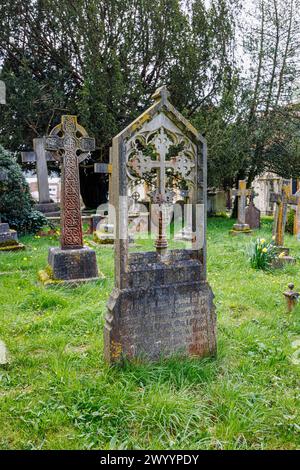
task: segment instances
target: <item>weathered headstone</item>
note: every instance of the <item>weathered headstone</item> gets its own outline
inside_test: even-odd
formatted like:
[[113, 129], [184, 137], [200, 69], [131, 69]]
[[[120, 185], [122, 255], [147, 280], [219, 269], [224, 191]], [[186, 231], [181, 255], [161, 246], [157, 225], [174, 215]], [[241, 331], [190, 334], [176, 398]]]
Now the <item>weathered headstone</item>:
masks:
[[250, 196], [250, 200], [249, 204], [246, 208], [245, 213], [245, 223], [249, 225], [250, 229], [259, 229], [260, 227], [260, 211], [254, 204], [254, 199], [255, 195], [253, 191], [252, 192]]
[[[18, 238], [16, 230], [11, 230], [8, 223], [2, 223], [0, 215], [0, 252], [13, 251], [21, 250], [26, 249], [24, 245], [18, 242]], [[0, 171], [0, 184], [4, 182], [9, 178], [5, 171]]]
[[285, 228], [287, 213], [287, 208], [289, 204], [293, 205], [297, 205], [300, 198], [298, 194], [292, 195], [291, 192], [290, 180], [283, 180], [282, 184], [282, 188], [280, 193], [270, 193], [270, 201], [276, 204], [275, 217], [274, 219], [273, 234], [275, 237], [275, 244], [279, 247], [283, 247], [284, 243], [284, 236]]
[[246, 213], [247, 196], [251, 195], [251, 190], [246, 188], [246, 180], [239, 180], [239, 188], [236, 190], [232, 190], [232, 194], [238, 197], [238, 223], [234, 224], [233, 228], [230, 232], [231, 235], [246, 234], [250, 234], [251, 230], [245, 219]]
[[61, 229], [61, 248], [50, 248], [48, 260], [51, 270], [51, 276], [53, 280], [59, 280], [77, 283], [81, 281], [93, 280], [98, 278], [98, 271], [95, 252], [90, 247], [83, 246], [83, 242], [80, 201], [79, 170], [79, 163], [83, 161], [95, 147], [95, 140], [87, 136], [85, 129], [77, 123], [77, 117], [69, 115], [62, 116], [61, 124], [57, 125], [45, 139], [45, 148], [53, 153], [54, 158], [61, 163], [62, 168], [61, 172], [62, 186]]
[[[216, 354], [216, 319], [212, 292], [206, 277], [206, 141], [193, 127], [169, 102], [167, 89], [163, 86], [153, 94], [154, 104], [122, 132], [113, 139], [112, 150], [114, 199], [116, 209], [115, 272], [115, 287], [109, 299], [104, 331], [105, 357], [108, 362], [119, 362], [122, 358], [155, 360], [162, 356], [177, 354], [202, 356]], [[155, 243], [156, 251], [140, 253], [131, 253], [128, 249], [128, 190], [132, 180], [147, 179], [150, 174], [153, 176], [150, 195], [152, 203], [157, 205], [160, 223]], [[190, 199], [194, 209], [192, 225], [194, 234], [190, 249], [168, 250], [168, 243], [165, 230], [164, 208], [172, 203], [172, 187], [169, 183], [170, 171], [179, 178], [187, 182], [191, 195]]]
[[59, 211], [59, 206], [51, 200], [49, 191], [48, 172], [47, 165], [47, 161], [51, 161], [55, 160], [51, 153], [46, 151], [44, 145], [44, 138], [34, 138], [33, 143], [34, 151], [28, 152], [21, 152], [22, 163], [36, 163], [37, 178], [39, 197], [39, 201], [36, 205], [36, 209], [46, 214], [56, 215]]
[[295, 206], [294, 221], [293, 233], [296, 237], [299, 242], [300, 238], [300, 181], [298, 178], [297, 183], [297, 190], [295, 194], [295, 195], [297, 198], [297, 205]]
[[111, 148], [110, 151], [109, 163], [94, 163], [94, 169], [95, 173], [105, 174], [109, 174], [108, 195], [109, 200], [108, 207], [108, 217], [102, 219], [100, 224], [97, 224], [97, 229], [94, 233], [94, 238], [97, 243], [104, 244], [113, 244], [115, 236], [114, 235], [114, 215], [112, 210], [113, 206], [112, 181], [112, 173], [111, 152]]
[[138, 203], [140, 199], [140, 195], [138, 191], [134, 191], [131, 195], [130, 198], [131, 202], [130, 209], [129, 209], [132, 215], [133, 214], [139, 215], [139, 205]]
[[280, 193], [270, 193], [270, 202], [276, 203], [275, 218], [274, 216], [273, 234], [275, 238], [275, 244], [278, 248], [278, 252], [285, 253], [285, 256], [281, 256], [280, 261], [283, 262], [295, 262], [295, 259], [289, 255], [289, 248], [284, 247], [284, 237], [287, 214], [287, 209], [289, 204], [296, 205], [298, 204], [300, 197], [297, 195], [291, 195], [291, 186], [289, 180], [282, 180], [282, 188]]
[[207, 207], [208, 214], [213, 216], [219, 214], [225, 213], [227, 209], [226, 205], [227, 201], [227, 195], [225, 191], [220, 189], [214, 188], [208, 188], [208, 195], [207, 193], [208, 201], [208, 209]]

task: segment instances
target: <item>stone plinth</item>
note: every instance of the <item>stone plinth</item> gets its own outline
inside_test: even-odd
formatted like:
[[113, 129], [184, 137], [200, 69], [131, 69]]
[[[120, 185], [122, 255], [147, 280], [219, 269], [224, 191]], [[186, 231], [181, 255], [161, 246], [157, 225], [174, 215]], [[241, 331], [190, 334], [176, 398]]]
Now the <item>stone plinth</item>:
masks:
[[127, 287], [121, 290], [115, 288], [109, 300], [104, 333], [105, 343], [105, 357], [108, 362], [114, 362], [119, 361], [123, 358], [156, 360], [163, 356], [169, 356], [173, 354], [192, 355], [201, 357], [216, 354], [216, 321], [215, 308], [213, 304], [213, 294], [203, 275], [203, 267], [193, 250], [175, 250], [168, 252], [165, 259], [161, 259], [160, 255], [154, 252], [132, 254], [126, 279]]
[[60, 210], [59, 206], [55, 203], [51, 202], [46, 202], [44, 203], [38, 203], [35, 205], [35, 209], [41, 212], [47, 216], [52, 216], [59, 215], [60, 211]]
[[282, 246], [275, 246], [274, 249], [279, 256], [282, 253], [284, 253], [285, 256], [289, 256], [290, 252], [290, 249], [286, 247]]
[[180, 241], [191, 242], [193, 239], [194, 235], [191, 227], [185, 227], [178, 233], [174, 236], [174, 240], [176, 241]]
[[112, 224], [107, 224], [100, 225], [100, 229], [95, 231], [94, 234], [94, 241], [100, 244], [113, 244], [114, 242], [115, 237], [114, 232], [114, 225]]
[[0, 223], [0, 251], [8, 251], [21, 250], [26, 249], [24, 245], [19, 243], [18, 240], [17, 233], [15, 230], [11, 230], [8, 223]]
[[287, 255], [283, 256], [279, 256], [274, 259], [272, 263], [272, 267], [275, 268], [280, 268], [284, 266], [286, 264], [294, 264], [296, 263], [296, 259], [294, 257]]
[[90, 232], [93, 233], [97, 230], [97, 228], [105, 218], [106, 217], [99, 214], [95, 214], [91, 216], [90, 223]]
[[53, 247], [49, 249], [48, 262], [51, 269], [51, 276], [53, 280], [73, 281], [77, 282], [91, 280], [96, 280], [99, 278], [95, 251], [88, 247], [84, 247], [79, 249], [73, 249], [63, 250], [60, 248]]
[[238, 223], [233, 225], [233, 229], [229, 232], [231, 235], [237, 235], [244, 234], [248, 235], [252, 233], [252, 231], [249, 226], [248, 224], [244, 224]]

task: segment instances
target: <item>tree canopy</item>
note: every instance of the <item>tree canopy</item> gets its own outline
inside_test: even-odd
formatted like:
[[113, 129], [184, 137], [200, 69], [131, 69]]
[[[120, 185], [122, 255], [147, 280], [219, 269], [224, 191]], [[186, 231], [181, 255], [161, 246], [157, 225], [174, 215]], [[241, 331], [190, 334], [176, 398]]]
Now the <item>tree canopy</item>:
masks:
[[[159, 85], [166, 83], [171, 93], [171, 102], [207, 137], [209, 149], [209, 185], [231, 185], [237, 178], [247, 177], [249, 181], [266, 169], [276, 171], [285, 176], [298, 176], [300, 168], [299, 157], [299, 118], [294, 106], [287, 105], [293, 95], [299, 72], [296, 61], [299, 42], [299, 0], [254, 0], [250, 14], [238, 0], [154, 0], [28, 0], [3, 0], [1, 6], [2, 28], [0, 32], [0, 60], [2, 64], [0, 79], [6, 83], [8, 105], [1, 106], [0, 127], [0, 143], [14, 152], [32, 145], [32, 138], [46, 134], [57, 123], [64, 112], [78, 114], [80, 121], [96, 139], [97, 149], [93, 159], [107, 160], [111, 138], [149, 105], [151, 95]], [[85, 164], [80, 177], [93, 173], [92, 165]]]

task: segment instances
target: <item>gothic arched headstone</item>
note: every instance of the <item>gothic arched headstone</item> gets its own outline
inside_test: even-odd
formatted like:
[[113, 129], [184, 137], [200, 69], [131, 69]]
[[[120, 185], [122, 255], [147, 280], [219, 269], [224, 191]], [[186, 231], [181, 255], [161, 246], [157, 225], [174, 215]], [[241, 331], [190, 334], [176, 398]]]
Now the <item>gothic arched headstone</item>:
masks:
[[[160, 87], [153, 96], [154, 104], [122, 132], [113, 139], [112, 148], [112, 180], [116, 218], [115, 261], [115, 287], [109, 299], [104, 331], [105, 357], [108, 362], [119, 362], [122, 358], [133, 359], [142, 358], [153, 360], [176, 353], [199, 356], [212, 355], [216, 353], [216, 318], [212, 292], [206, 277], [206, 141], [196, 130], [170, 103], [168, 91], [165, 87]], [[138, 253], [130, 253], [128, 249], [128, 188], [134, 182], [138, 183], [142, 180], [146, 181], [150, 189], [148, 195], [157, 212], [157, 231], [154, 244], [155, 251]], [[190, 249], [169, 250], [166, 231], [169, 209], [174, 203], [173, 179], [184, 182], [189, 191], [192, 219], [191, 223], [192, 237]]]

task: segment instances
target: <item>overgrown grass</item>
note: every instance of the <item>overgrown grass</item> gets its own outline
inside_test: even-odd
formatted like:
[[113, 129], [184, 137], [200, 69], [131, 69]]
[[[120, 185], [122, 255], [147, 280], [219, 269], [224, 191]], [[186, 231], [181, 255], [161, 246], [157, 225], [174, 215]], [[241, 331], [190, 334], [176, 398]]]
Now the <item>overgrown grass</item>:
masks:
[[[294, 352], [292, 342], [300, 337], [300, 307], [291, 314], [287, 314], [283, 293], [289, 281], [294, 281], [299, 289], [298, 277], [300, 264], [270, 273], [251, 269], [247, 256], [247, 247], [252, 237], [231, 237], [228, 233], [233, 221], [218, 218], [208, 220], [208, 278], [214, 290], [218, 316], [218, 358], [205, 360], [173, 358], [159, 363], [110, 368], [104, 363], [102, 335], [105, 305], [113, 285], [113, 250], [109, 247], [100, 247], [97, 251], [99, 266], [106, 276], [106, 280], [72, 289], [60, 288], [45, 289], [37, 284], [37, 271], [46, 265], [48, 245], [56, 244], [55, 240], [24, 237], [21, 241], [27, 245], [27, 252], [1, 254], [0, 261], [1, 304], [0, 319], [0, 338], [5, 341], [10, 351], [12, 361], [7, 369], [0, 369], [0, 449], [86, 449], [91, 448], [120, 449], [124, 448], [185, 449], [292, 449], [300, 447], [300, 399], [299, 387], [300, 365], [294, 364], [291, 357]], [[300, 246], [294, 238], [287, 236], [285, 245], [291, 247], [293, 256], [300, 258]], [[266, 219], [261, 230], [252, 236], [271, 237], [271, 221]]]

